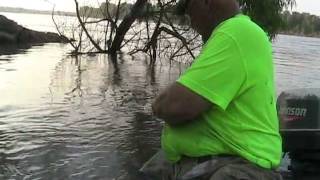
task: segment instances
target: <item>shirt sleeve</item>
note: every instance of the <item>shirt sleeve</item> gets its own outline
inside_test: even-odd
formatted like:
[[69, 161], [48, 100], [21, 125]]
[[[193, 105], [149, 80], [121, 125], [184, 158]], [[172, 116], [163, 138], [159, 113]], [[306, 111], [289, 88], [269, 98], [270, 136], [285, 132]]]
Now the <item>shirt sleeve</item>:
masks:
[[229, 103], [235, 98], [245, 81], [246, 75], [245, 65], [238, 46], [235, 40], [229, 35], [222, 32], [218, 32], [211, 37], [204, 46], [200, 54], [195, 60], [191, 67], [186, 70], [186, 72], [176, 81], [196, 93], [213, 103], [217, 105], [224, 110], [228, 107]]

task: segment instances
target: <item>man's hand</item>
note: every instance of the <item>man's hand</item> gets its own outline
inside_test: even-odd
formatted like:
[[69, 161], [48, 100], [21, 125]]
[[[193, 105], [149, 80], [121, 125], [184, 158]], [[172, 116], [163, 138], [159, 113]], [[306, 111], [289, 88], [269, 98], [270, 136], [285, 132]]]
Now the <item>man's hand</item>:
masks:
[[174, 126], [184, 124], [193, 120], [212, 107], [212, 103], [180, 84], [178, 83], [174, 83], [156, 98], [152, 106], [153, 113], [158, 117], [163, 119], [169, 124]]

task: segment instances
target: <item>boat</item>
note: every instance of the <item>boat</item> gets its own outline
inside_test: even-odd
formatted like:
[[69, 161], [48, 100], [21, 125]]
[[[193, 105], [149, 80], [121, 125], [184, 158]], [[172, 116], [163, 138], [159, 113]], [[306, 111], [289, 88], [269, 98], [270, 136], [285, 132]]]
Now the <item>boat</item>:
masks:
[[277, 109], [280, 122], [280, 126], [283, 143], [284, 156], [282, 165], [280, 170], [284, 180], [320, 180], [320, 89], [293, 89], [281, 93], [277, 101]]

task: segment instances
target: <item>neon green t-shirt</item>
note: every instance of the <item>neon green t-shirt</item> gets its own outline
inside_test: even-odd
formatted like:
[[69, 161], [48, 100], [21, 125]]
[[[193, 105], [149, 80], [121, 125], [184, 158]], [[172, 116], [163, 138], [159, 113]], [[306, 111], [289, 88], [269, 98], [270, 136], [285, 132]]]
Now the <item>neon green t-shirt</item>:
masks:
[[177, 81], [179, 83], [205, 98], [214, 104], [210, 110], [204, 113], [197, 119], [188, 124], [176, 127], [172, 127], [166, 124], [162, 133], [162, 148], [171, 162], [177, 162], [183, 156], [195, 157], [224, 154], [238, 155], [264, 168], [274, 168], [279, 165], [282, 151], [281, 146], [282, 142], [279, 132], [279, 124], [276, 109], [272, 47], [270, 42], [265, 32], [248, 17], [244, 15], [237, 15], [236, 17], [229, 19], [222, 23], [215, 29], [210, 38], [204, 46], [201, 52], [192, 65]]

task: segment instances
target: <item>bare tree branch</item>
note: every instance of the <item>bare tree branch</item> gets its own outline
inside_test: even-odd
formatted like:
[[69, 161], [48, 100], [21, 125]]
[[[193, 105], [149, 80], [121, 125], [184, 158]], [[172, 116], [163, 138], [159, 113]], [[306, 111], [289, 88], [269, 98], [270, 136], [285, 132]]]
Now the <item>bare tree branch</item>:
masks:
[[84, 23], [81, 18], [80, 16], [79, 9], [79, 5], [77, 0], [74, 0], [76, 6], [76, 10], [77, 18], [80, 24], [86, 35], [89, 39], [90, 41], [97, 50], [102, 52], [104, 51], [93, 39], [87, 30]]

